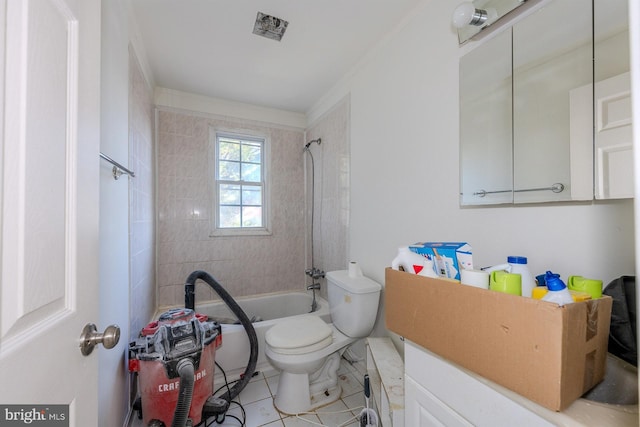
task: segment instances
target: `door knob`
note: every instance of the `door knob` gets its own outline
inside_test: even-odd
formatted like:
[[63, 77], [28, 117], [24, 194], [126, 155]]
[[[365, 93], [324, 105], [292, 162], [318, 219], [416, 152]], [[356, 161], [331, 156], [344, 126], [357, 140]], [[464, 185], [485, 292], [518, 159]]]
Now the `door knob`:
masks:
[[89, 323], [84, 327], [80, 337], [80, 348], [83, 355], [85, 356], [89, 355], [97, 344], [102, 344], [106, 349], [110, 349], [116, 346], [119, 341], [120, 335], [120, 328], [116, 325], [111, 325], [107, 327], [103, 333], [98, 333], [96, 325]]

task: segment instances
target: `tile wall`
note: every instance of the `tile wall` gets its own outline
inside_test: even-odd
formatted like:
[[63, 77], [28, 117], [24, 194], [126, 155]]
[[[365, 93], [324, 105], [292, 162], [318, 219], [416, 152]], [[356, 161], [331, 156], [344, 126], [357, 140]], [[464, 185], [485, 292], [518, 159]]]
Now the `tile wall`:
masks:
[[[184, 281], [194, 270], [204, 270], [216, 278], [233, 297], [291, 290], [304, 290], [305, 248], [305, 195], [302, 150], [305, 131], [271, 124], [159, 107], [157, 113], [158, 126], [157, 151], [157, 297], [159, 306], [184, 303]], [[212, 203], [211, 197], [213, 169], [210, 164], [210, 136], [216, 129], [264, 135], [270, 140], [271, 202], [272, 234], [268, 236], [211, 237]], [[200, 282], [196, 287], [196, 301], [215, 299], [217, 295], [205, 284]]]
[[[312, 170], [315, 169], [315, 175], [313, 180], [315, 185], [314, 200], [313, 265], [325, 271], [347, 269], [349, 216], [350, 182], [349, 124], [350, 120], [350, 99], [346, 97], [338, 103], [307, 130], [307, 141], [319, 138], [323, 141], [320, 145], [312, 144], [310, 148], [314, 160], [312, 169], [309, 156], [305, 155], [305, 161], [307, 186], [307, 227], [310, 227]], [[307, 265], [311, 265], [309, 241]], [[326, 297], [326, 287], [322, 286], [321, 294]]]
[[134, 51], [130, 48], [129, 55], [129, 164], [137, 176], [129, 180], [129, 199], [130, 285], [130, 338], [136, 337], [143, 326], [147, 324], [155, 311], [156, 304], [155, 271], [155, 223], [154, 178], [155, 151], [153, 137], [154, 127], [152, 91], [146, 80]]

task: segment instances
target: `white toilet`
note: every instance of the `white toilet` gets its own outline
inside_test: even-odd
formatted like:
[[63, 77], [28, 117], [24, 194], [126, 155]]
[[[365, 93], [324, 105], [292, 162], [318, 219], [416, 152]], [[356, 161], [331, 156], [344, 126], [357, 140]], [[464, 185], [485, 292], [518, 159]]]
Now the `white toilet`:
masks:
[[348, 270], [330, 272], [326, 273], [328, 298], [332, 320], [332, 324], [326, 324], [319, 316], [309, 315], [289, 319], [279, 323], [268, 330], [265, 335], [265, 354], [270, 363], [281, 372], [274, 404], [281, 413], [294, 414], [310, 411], [340, 399], [341, 388], [338, 383], [337, 374], [342, 354], [350, 344], [361, 338], [367, 337], [373, 328], [376, 319], [381, 289], [381, 284], [363, 276], [350, 276]]

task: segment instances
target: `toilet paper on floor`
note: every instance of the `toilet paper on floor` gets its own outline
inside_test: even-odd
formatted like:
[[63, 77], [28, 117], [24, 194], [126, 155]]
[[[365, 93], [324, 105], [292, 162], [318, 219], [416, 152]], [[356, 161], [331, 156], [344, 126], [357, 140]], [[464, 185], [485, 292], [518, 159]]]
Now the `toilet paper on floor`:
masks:
[[362, 277], [363, 275], [362, 271], [358, 263], [352, 260], [349, 264], [348, 269], [348, 273], [349, 277], [355, 278], [356, 277]]

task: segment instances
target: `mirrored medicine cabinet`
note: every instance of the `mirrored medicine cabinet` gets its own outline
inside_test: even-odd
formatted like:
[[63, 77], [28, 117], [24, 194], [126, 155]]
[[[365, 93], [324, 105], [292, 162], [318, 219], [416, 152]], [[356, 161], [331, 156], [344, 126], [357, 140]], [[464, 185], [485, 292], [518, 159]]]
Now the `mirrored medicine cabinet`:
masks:
[[481, 41], [460, 59], [460, 202], [463, 206], [604, 199], [633, 197], [632, 158], [627, 0], [547, 0], [508, 27]]

